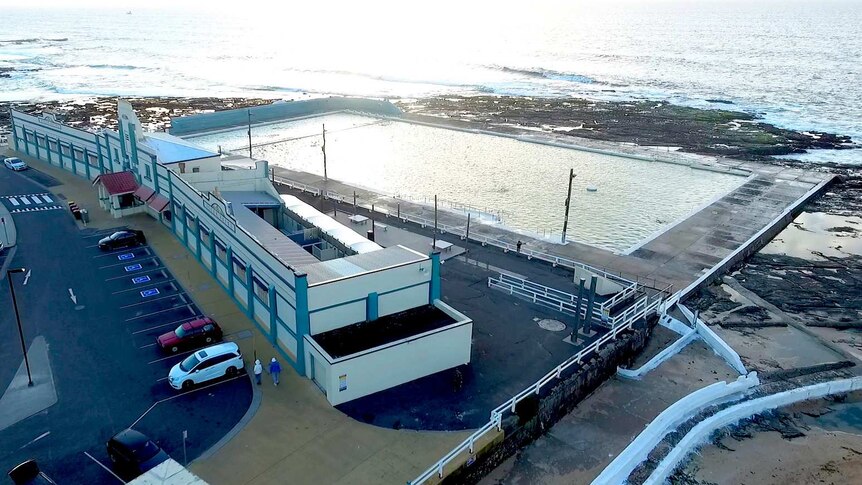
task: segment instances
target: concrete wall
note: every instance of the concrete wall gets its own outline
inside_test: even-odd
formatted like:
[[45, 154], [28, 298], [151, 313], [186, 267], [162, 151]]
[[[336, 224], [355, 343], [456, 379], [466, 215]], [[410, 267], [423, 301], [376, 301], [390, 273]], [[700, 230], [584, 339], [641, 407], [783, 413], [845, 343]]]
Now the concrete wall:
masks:
[[247, 126], [249, 119], [248, 114], [251, 113], [251, 123], [255, 124], [338, 111], [347, 110], [386, 116], [400, 116], [401, 112], [397, 107], [388, 101], [359, 98], [331, 97], [307, 100], [284, 102], [277, 102], [272, 104], [254, 107], [197, 114], [171, 119], [170, 134], [180, 136], [241, 126]]
[[[330, 403], [337, 405], [438, 372], [471, 362], [472, 320], [437, 301], [437, 306], [457, 318], [457, 322], [448, 326], [334, 360], [309, 336], [305, 337], [308, 343], [305, 357], [306, 361], [307, 376], [314, 379], [323, 389]], [[313, 358], [314, 374], [311, 373]]]

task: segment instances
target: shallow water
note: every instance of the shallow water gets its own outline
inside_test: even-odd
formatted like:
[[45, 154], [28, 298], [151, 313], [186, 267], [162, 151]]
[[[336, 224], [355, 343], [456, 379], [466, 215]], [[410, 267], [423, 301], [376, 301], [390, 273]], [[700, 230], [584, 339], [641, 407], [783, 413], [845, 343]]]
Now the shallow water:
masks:
[[[623, 250], [742, 183], [744, 177], [694, 169], [677, 165], [636, 160], [518, 141], [503, 137], [474, 134], [352, 115], [337, 114], [252, 128], [253, 140], [258, 143], [288, 140], [254, 147], [254, 156], [286, 168], [322, 175], [321, 124], [326, 123], [328, 173], [331, 178], [388, 194], [429, 201], [435, 194], [442, 198], [503, 214], [503, 224], [513, 228], [559, 239], [562, 227], [569, 169], [575, 169], [569, 225], [569, 238], [614, 250]], [[195, 142], [213, 149], [222, 146], [245, 154], [246, 128], [191, 139]], [[586, 190], [591, 186], [598, 188], [594, 193]]]
[[842, 258], [852, 256], [862, 256], [862, 217], [840, 216], [817, 212], [803, 212], [785, 229], [760, 251], [765, 254], [778, 254], [818, 261], [826, 259], [813, 252], [818, 252], [825, 256]]

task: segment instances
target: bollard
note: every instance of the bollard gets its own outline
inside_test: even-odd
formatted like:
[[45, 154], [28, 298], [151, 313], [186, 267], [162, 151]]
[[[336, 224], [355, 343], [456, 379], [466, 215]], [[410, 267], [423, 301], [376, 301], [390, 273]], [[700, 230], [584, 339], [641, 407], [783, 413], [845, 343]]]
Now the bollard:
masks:
[[585, 278], [580, 278], [580, 282], [579, 286], [578, 297], [576, 307], [575, 323], [571, 335], [571, 340], [573, 344], [577, 342], [579, 335], [578, 333], [581, 326], [581, 318], [580, 314], [582, 305], [582, 301], [584, 296], [585, 284], [586, 281]]

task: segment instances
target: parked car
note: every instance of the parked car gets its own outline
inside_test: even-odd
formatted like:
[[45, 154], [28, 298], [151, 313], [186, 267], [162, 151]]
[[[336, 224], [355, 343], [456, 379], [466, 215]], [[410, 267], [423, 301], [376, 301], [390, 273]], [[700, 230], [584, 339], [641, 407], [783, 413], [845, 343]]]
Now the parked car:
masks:
[[4, 158], [4, 163], [5, 167], [14, 171], [22, 171], [28, 168], [27, 164], [20, 159], [15, 157]]
[[136, 477], [170, 458], [160, 447], [145, 435], [133, 429], [126, 429], [114, 435], [106, 444], [107, 452], [113, 465], [118, 471], [126, 473], [134, 473]]
[[194, 348], [199, 347], [204, 344], [209, 344], [215, 342], [219, 342], [222, 338], [222, 331], [216, 322], [209, 318], [202, 318], [182, 324], [172, 331], [164, 334], [157, 338], [157, 342], [161, 350], [174, 353], [184, 348]]
[[228, 342], [198, 350], [176, 365], [169, 371], [168, 382], [175, 389], [189, 389], [194, 385], [221, 377], [236, 375], [244, 366], [242, 355], [236, 343]]
[[8, 475], [15, 485], [57, 485], [57, 483], [40, 470], [35, 460], [30, 459], [18, 465], [8, 472]]
[[98, 246], [102, 250], [111, 250], [126, 247], [132, 247], [146, 243], [146, 239], [142, 231], [134, 230], [122, 230], [114, 233], [109, 236], [99, 240]]

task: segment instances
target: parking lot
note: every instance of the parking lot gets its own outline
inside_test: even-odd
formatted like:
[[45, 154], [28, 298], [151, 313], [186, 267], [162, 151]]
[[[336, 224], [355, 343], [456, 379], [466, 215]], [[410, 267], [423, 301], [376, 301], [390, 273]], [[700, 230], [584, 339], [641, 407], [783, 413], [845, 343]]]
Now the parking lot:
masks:
[[[200, 310], [149, 245], [106, 252], [98, 249], [98, 240], [115, 231], [84, 229], [75, 224], [67, 209], [14, 212], [19, 243], [9, 266], [29, 268], [32, 274], [25, 287], [21, 279], [14, 280], [26, 343], [41, 335], [48, 343], [51, 370], [58, 397], [58, 404], [0, 431], [0, 470], [4, 471], [29, 458], [35, 458], [45, 470], [63, 483], [108, 483], [120, 481], [107, 470], [110, 466], [104, 444], [111, 435], [130, 426], [149, 436], [179, 462], [194, 459], [218, 441], [242, 418], [252, 401], [251, 383], [245, 372], [234, 378], [215, 380], [181, 393], [167, 384], [168, 370], [192, 351], [168, 355], [161, 352], [155, 338], [200, 315]], [[6, 389], [22, 359], [13, 311], [1, 311], [0, 316], [0, 389]], [[0, 176], [0, 203], [10, 210], [16, 207], [10, 200], [9, 194], [22, 204], [22, 195], [37, 194], [45, 205], [44, 191], [22, 172]], [[0, 283], [0, 306], [11, 309], [8, 282]], [[225, 340], [236, 339], [236, 335], [225, 335]], [[52, 201], [59, 202], [59, 198], [50, 194]], [[183, 431], [188, 435], [183, 447]]]

